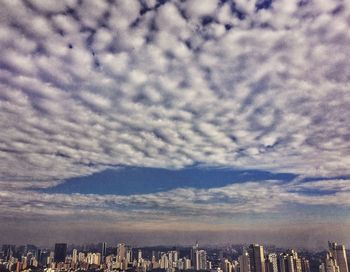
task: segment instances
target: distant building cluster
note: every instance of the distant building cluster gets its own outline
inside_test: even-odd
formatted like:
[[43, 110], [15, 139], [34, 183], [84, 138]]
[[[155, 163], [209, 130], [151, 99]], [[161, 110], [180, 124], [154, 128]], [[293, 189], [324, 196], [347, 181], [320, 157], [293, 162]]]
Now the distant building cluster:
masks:
[[198, 242], [189, 249], [173, 249], [164, 251], [150, 247], [134, 249], [124, 243], [120, 243], [115, 247], [107, 247], [107, 243], [100, 243], [95, 249], [75, 248], [69, 249], [66, 243], [59, 243], [55, 244], [54, 250], [46, 249], [40, 249], [33, 245], [29, 245], [17, 247], [13, 245], [3, 245], [0, 254], [0, 272], [11, 271], [44, 271], [48, 272], [67, 271], [128, 271], [132, 272], [163, 271], [169, 272], [182, 271], [235, 272], [349, 272], [345, 247], [334, 242], [329, 242], [329, 249], [323, 259], [319, 260], [319, 265], [316, 270], [311, 268], [309, 260], [305, 257], [301, 257], [295, 250], [291, 250], [275, 252], [266, 249], [258, 243], [243, 247], [240, 254], [223, 256], [222, 251], [209, 250], [211, 252], [199, 247]]

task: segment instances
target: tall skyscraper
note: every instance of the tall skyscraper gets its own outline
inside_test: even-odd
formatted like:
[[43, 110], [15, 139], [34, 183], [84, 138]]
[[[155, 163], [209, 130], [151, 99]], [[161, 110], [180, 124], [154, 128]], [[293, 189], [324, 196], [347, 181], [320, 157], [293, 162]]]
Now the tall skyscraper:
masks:
[[302, 272], [310, 272], [310, 267], [309, 260], [305, 259], [306, 258], [301, 258], [301, 260]]
[[196, 270], [206, 270], [207, 268], [207, 254], [205, 250], [197, 250], [196, 253]]
[[332, 255], [335, 259], [339, 268], [339, 272], [348, 272], [348, 265], [345, 247], [344, 245], [339, 245], [335, 242], [328, 242], [329, 250]]
[[196, 252], [198, 251], [199, 247], [198, 241], [196, 241], [196, 244], [192, 246], [191, 250], [190, 255], [191, 262], [194, 269], [196, 268]]
[[324, 263], [321, 264], [319, 268], [319, 271], [322, 272], [339, 272], [339, 267], [336, 260], [333, 255], [329, 252], [330, 253], [327, 253]]
[[72, 261], [75, 265], [78, 261], [78, 253], [77, 249], [73, 249], [72, 256]]
[[132, 252], [133, 252], [131, 247], [127, 247], [126, 260], [126, 261], [128, 264], [132, 262], [133, 258]]
[[138, 262], [140, 262], [142, 258], [142, 251], [140, 248], [138, 251]]
[[63, 243], [56, 243], [55, 246], [54, 257], [54, 261], [57, 263], [61, 262], [65, 262], [65, 260], [67, 253], [67, 244]]
[[243, 253], [241, 256], [239, 256], [238, 260], [239, 264], [240, 272], [250, 272], [249, 256], [247, 251], [244, 248]]
[[101, 258], [103, 261], [106, 256], [107, 252], [107, 244], [108, 243], [104, 242], [102, 243], [101, 244]]
[[282, 253], [278, 255], [277, 264], [278, 262], [278, 271], [281, 272], [287, 272], [286, 262], [287, 256], [286, 254]]
[[124, 243], [121, 243], [117, 245], [117, 257], [119, 261], [125, 260], [126, 259], [126, 255], [127, 251], [126, 246]]
[[[299, 258], [298, 253], [294, 250], [290, 250], [290, 251], [283, 253], [282, 253], [277, 256], [276, 255], [277, 261], [277, 266], [278, 272], [310, 272], [309, 261], [304, 258]], [[270, 259], [270, 254], [269, 257]]]
[[261, 246], [257, 244], [252, 244], [248, 247], [247, 251], [249, 256], [250, 270], [250, 272], [265, 272], [265, 262], [263, 246]]
[[298, 253], [294, 250], [290, 250], [286, 253], [285, 254], [285, 271], [288, 272], [302, 272], [301, 260], [298, 256]]
[[35, 257], [38, 261], [40, 264], [41, 260], [42, 253], [41, 249], [37, 249], [35, 253]]
[[286, 271], [289, 272], [295, 272], [294, 259], [292, 255], [287, 255], [286, 258]]
[[175, 250], [171, 251], [169, 251], [168, 254], [169, 263], [169, 267], [175, 267], [176, 265], [177, 260], [178, 262], [178, 252]]
[[275, 253], [271, 253], [268, 255], [268, 259], [271, 265], [270, 270], [272, 270], [272, 272], [278, 272], [277, 254]]
[[169, 263], [167, 254], [163, 253], [161, 256], [160, 263], [160, 268], [163, 269], [168, 269], [169, 267]]
[[192, 263], [191, 265], [191, 260], [186, 258], [184, 260], [184, 270], [188, 270], [191, 269]]
[[226, 260], [223, 260], [221, 264], [221, 268], [223, 272], [232, 272], [232, 267], [233, 267], [231, 262], [229, 260], [225, 259]]

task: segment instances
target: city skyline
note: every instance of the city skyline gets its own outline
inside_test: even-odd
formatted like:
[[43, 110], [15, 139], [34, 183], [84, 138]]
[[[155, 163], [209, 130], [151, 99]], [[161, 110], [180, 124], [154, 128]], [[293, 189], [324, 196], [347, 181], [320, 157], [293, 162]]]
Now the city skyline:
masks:
[[124, 243], [119, 243], [108, 247], [105, 242], [101, 242], [97, 245], [81, 246], [73, 245], [69, 246], [65, 243], [55, 243], [53, 251], [47, 248], [39, 248], [34, 245], [19, 246], [18, 248], [14, 245], [2, 245], [0, 253], [0, 271], [20, 271], [24, 270], [39, 271], [123, 271], [137, 271], [141, 272], [152, 271], [184, 271], [241, 272], [348, 272], [347, 252], [344, 245], [334, 242], [328, 242], [328, 251], [314, 252], [303, 251], [299, 254], [297, 250], [277, 248], [273, 246], [265, 247], [259, 244], [241, 245], [233, 245], [221, 247], [209, 247], [202, 246], [196, 241], [195, 245], [184, 247], [138, 247], [134, 248]]
[[[32, 242], [39, 245], [52, 244], [60, 239], [74, 243], [126, 241], [157, 245], [184, 244], [194, 239], [206, 244], [241, 243], [245, 242], [309, 248], [323, 248], [328, 240], [350, 245], [350, 72], [350, 1], [295, 0], [0, 0], [0, 229], [0, 244], [18, 244]], [[334, 266], [334, 256], [330, 254], [327, 263]]]

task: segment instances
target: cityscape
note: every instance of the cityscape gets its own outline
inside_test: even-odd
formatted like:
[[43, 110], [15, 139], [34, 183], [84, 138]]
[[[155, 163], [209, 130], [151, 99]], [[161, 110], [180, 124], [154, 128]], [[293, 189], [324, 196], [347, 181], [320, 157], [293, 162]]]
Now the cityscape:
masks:
[[350, 0], [0, 0], [0, 272], [344, 272], [349, 272], [350, 244]]
[[2, 251], [0, 251], [0, 272], [15, 271], [44, 271], [48, 272], [61, 271], [131, 271], [143, 272], [150, 271], [164, 271], [168, 272], [181, 271], [239, 272], [349, 272], [347, 252], [345, 246], [336, 242], [328, 242], [328, 249], [321, 252], [312, 252], [303, 250], [299, 252], [293, 249], [284, 249], [273, 246], [265, 246], [257, 244], [208, 247], [201, 247], [197, 242], [192, 246], [184, 246], [168, 247], [164, 246], [144, 247], [132, 247], [124, 243], [119, 243], [115, 246], [110, 246], [105, 242], [83, 246], [69, 245], [65, 243], [56, 243], [53, 249], [39, 248], [34, 245], [19, 246], [6, 244], [2, 245]]

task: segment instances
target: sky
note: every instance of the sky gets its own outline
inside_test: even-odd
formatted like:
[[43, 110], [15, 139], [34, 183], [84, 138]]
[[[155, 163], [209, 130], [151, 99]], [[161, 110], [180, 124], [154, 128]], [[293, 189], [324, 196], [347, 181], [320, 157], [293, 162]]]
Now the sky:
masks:
[[350, 2], [340, 0], [109, 0], [0, 0], [0, 243], [33, 243], [45, 246], [56, 242], [85, 243], [106, 241], [111, 244], [122, 241], [136, 245], [167, 244], [191, 244], [197, 239], [202, 244], [214, 244], [251, 242], [272, 243], [283, 246], [326, 247], [327, 240], [336, 240], [350, 246], [350, 28]]

